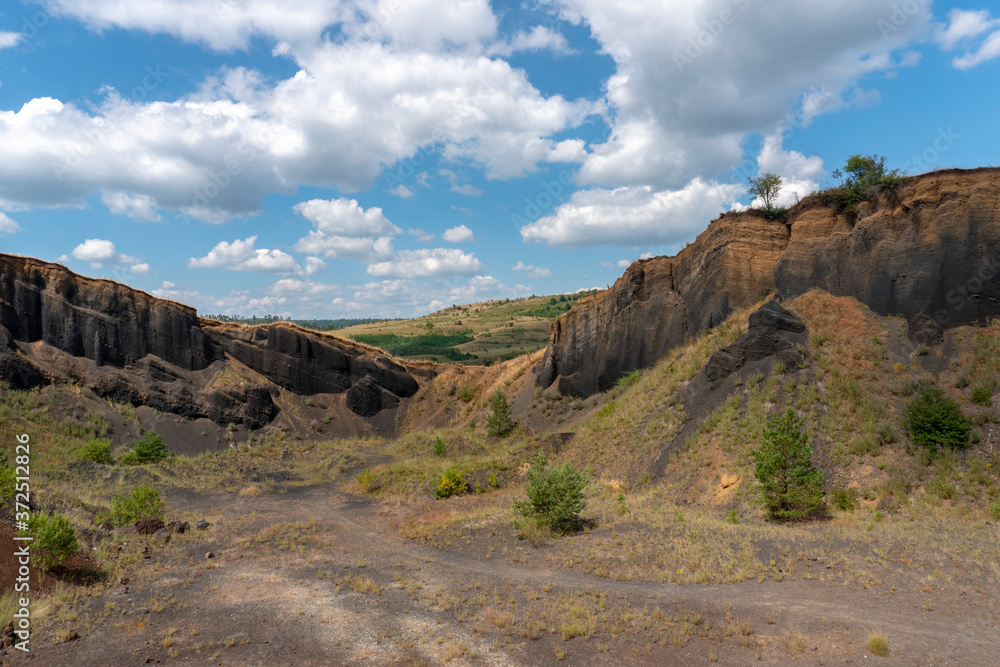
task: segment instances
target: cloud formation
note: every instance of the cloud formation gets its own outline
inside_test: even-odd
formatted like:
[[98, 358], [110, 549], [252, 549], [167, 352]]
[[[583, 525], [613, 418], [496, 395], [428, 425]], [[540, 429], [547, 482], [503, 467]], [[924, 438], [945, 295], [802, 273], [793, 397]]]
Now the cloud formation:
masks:
[[521, 271], [526, 272], [529, 278], [539, 279], [540, 278], [550, 278], [554, 275], [552, 271], [548, 269], [531, 265], [525, 265], [522, 261], [518, 261], [517, 264], [512, 267], [512, 271]]
[[573, 193], [569, 202], [558, 207], [554, 213], [522, 227], [520, 233], [525, 242], [543, 242], [552, 247], [576, 247], [604, 245], [674, 244], [682, 242], [703, 229], [722, 210], [731, 207], [736, 198], [745, 193], [745, 187], [695, 179], [685, 188], [675, 191], [658, 190], [649, 186], [583, 190]]
[[114, 243], [106, 239], [88, 239], [75, 247], [71, 254], [73, 258], [90, 263], [91, 268], [100, 268], [105, 264], [119, 265], [135, 263], [136, 259], [128, 255], [120, 254], [116, 251]]
[[368, 266], [367, 271], [370, 275], [381, 278], [442, 278], [474, 275], [484, 270], [483, 264], [472, 253], [464, 253], [458, 249], [437, 248], [433, 249], [401, 250], [389, 261], [373, 263]]
[[474, 240], [474, 233], [470, 228], [463, 224], [448, 229], [442, 234], [442, 238], [449, 243], [455, 243], [470, 242]]
[[[974, 11], [955, 9], [949, 13], [948, 24], [938, 32], [936, 38], [940, 46], [947, 52], [961, 46], [965, 51], [964, 55], [954, 57], [952, 63], [955, 68], [963, 70], [970, 69], [984, 62], [1000, 56], [1000, 19], [993, 19], [987, 10]], [[986, 34], [986, 38], [978, 39]]]
[[604, 0], [547, 0], [567, 20], [586, 24], [605, 51], [615, 59], [616, 71], [607, 83], [609, 139], [591, 146], [577, 178], [581, 184], [613, 187], [650, 185], [660, 191], [687, 188], [694, 178], [705, 178], [728, 171], [739, 163], [743, 154], [742, 142], [749, 133], [774, 131], [793, 111], [801, 123], [807, 123], [814, 115], [849, 105], [857, 79], [866, 74], [900, 67], [890, 55], [926, 30], [932, 19], [928, 6], [922, 5], [888, 36], [877, 30], [878, 21], [892, 16], [897, 0], [844, 0], [835, 4], [820, 0], [773, 0], [765, 9], [749, 0], [676, 3], [666, 12], [660, 2], [609, 3]]
[[244, 271], [255, 271], [275, 273], [298, 273], [302, 270], [291, 256], [278, 249], [255, 249], [256, 235], [243, 240], [235, 240], [231, 243], [221, 241], [205, 257], [188, 259], [187, 265], [191, 268], [209, 268]]
[[0, 211], [0, 233], [9, 234], [15, 234], [23, 230], [22, 229], [19, 224], [8, 216], [8, 215]]

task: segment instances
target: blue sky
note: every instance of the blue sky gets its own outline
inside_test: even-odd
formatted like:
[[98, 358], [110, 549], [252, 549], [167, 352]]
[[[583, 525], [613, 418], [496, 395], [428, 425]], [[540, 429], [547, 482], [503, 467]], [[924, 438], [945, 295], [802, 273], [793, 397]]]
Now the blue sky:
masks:
[[418, 315], [457, 303], [608, 286], [637, 257], [676, 253], [722, 211], [748, 205], [745, 177], [770, 170], [784, 177], [783, 204], [831, 184], [830, 173], [854, 153], [885, 154], [891, 166], [914, 174], [946, 167], [996, 166], [1000, 135], [1000, 16], [990, 4], [917, 0], [725, 0], [610, 3], [605, 0], [324, 0], [27, 0], [5, 3], [0, 23], [0, 250], [64, 263], [84, 275], [108, 277], [212, 313], [320, 318]]

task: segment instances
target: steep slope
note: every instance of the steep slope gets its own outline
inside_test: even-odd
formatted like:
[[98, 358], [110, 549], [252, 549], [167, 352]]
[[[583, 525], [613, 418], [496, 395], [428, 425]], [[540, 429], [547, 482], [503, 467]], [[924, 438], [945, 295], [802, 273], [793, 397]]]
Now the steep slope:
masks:
[[947, 170], [910, 179], [849, 214], [823, 204], [818, 196], [809, 197], [791, 210], [783, 221], [768, 221], [755, 212], [723, 215], [676, 257], [659, 257], [634, 263], [610, 289], [588, 298], [550, 325], [548, 349], [537, 369], [539, 387], [555, 384], [560, 393], [585, 396], [609, 389], [624, 372], [649, 366], [691, 335], [722, 322], [733, 310], [744, 308], [775, 290], [785, 299], [819, 286], [835, 295], [853, 296], [880, 314], [902, 314], [911, 320], [933, 318], [941, 327], [969, 323], [1000, 314], [1000, 210], [1000, 169]]
[[[279, 411], [275, 398], [283, 391], [302, 396], [325, 394], [341, 396], [348, 410], [363, 419], [394, 408], [417, 392], [420, 384], [409, 370], [374, 349], [283, 323], [247, 328], [200, 319], [194, 309], [109, 281], [81, 277], [62, 266], [29, 258], [0, 254], [0, 379], [19, 389], [52, 382], [75, 382], [107, 398], [193, 418], [207, 417], [221, 425], [233, 423], [256, 429], [272, 421]], [[425, 377], [434, 373], [427, 367], [418, 372]]]

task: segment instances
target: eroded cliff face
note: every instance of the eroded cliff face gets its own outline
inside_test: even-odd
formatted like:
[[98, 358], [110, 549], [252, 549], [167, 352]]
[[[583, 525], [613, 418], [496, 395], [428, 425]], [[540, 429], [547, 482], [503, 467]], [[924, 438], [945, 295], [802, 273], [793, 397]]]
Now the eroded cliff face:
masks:
[[610, 289], [587, 298], [550, 325], [548, 348], [538, 370], [538, 385], [548, 388], [554, 381], [562, 394], [586, 396], [609, 389], [623, 373], [652, 365], [687, 337], [723, 321], [733, 309], [744, 307], [775, 290], [773, 268], [788, 242], [789, 230], [785, 223], [769, 221], [751, 213], [719, 219], [675, 257], [660, 257], [634, 262]]
[[790, 218], [792, 232], [789, 244], [773, 270], [780, 297], [791, 298], [815, 286], [836, 295], [854, 297], [881, 315], [902, 315], [912, 322], [919, 314], [929, 316], [945, 326], [969, 323], [1000, 315], [1000, 169], [938, 171], [912, 180], [895, 192], [859, 206], [856, 222], [825, 207], [808, 208]]
[[404, 367], [372, 349], [284, 323], [248, 328], [201, 320], [193, 308], [153, 296], [117, 283], [80, 276], [59, 265], [23, 257], [0, 254], [0, 379], [19, 389], [52, 382], [75, 382], [106, 398], [194, 418], [207, 417], [219, 424], [243, 424], [256, 429], [270, 422], [280, 411], [274, 399], [282, 390], [305, 396], [320, 394], [343, 395], [342, 402], [353, 414], [365, 419], [397, 407], [402, 399], [412, 397], [419, 388], [417, 380]]
[[555, 384], [560, 393], [586, 396], [609, 389], [623, 373], [651, 365], [691, 335], [721, 322], [735, 309], [746, 307], [775, 290], [781, 298], [791, 298], [816, 286], [839, 296], [852, 296], [882, 315], [902, 314], [911, 320], [929, 316], [943, 326], [962, 324], [1000, 315], [1000, 169], [947, 170], [913, 178], [859, 207], [855, 215], [842, 214], [810, 197], [794, 207], [783, 221], [769, 221], [751, 212], [716, 219], [693, 243], [674, 257], [659, 257], [633, 263], [611, 288], [584, 300], [550, 326], [548, 349], [537, 371], [539, 387]]

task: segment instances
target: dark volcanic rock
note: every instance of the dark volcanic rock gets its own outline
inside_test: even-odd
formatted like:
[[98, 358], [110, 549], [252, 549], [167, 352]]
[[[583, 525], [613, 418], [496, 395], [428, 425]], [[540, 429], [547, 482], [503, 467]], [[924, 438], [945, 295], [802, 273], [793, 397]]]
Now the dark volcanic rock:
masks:
[[769, 221], [753, 213], [722, 217], [675, 258], [661, 257], [635, 262], [610, 289], [587, 298], [550, 326], [548, 349], [538, 369], [538, 384], [544, 388], [556, 382], [560, 393], [584, 396], [609, 389], [626, 372], [650, 366], [691, 335], [723, 321], [734, 308], [745, 308], [775, 289], [772, 267], [787, 243], [789, 231], [782, 222]]
[[147, 518], [137, 521], [134, 525], [136, 530], [139, 534], [148, 535], [153, 534], [164, 528], [164, 524], [162, 520], [155, 518]]
[[365, 378], [348, 390], [346, 397], [346, 404], [349, 409], [355, 413], [363, 417], [372, 417], [383, 409], [382, 392], [373, 382]]
[[106, 364], [122, 367], [152, 354], [183, 370], [199, 370], [222, 358], [222, 350], [203, 334], [195, 309], [171, 301], [163, 300], [108, 280], [89, 279], [73, 273], [59, 265], [23, 257], [4, 255], [0, 258], [0, 325], [8, 331], [12, 340], [28, 343], [41, 341], [74, 357], [83, 357]]
[[852, 296], [881, 315], [905, 315], [924, 344], [940, 339], [928, 319], [943, 327], [975, 322], [1000, 315], [1000, 170], [994, 169], [940, 171], [909, 179], [848, 215], [823, 204], [817, 197], [808, 198], [789, 211], [784, 222], [768, 221], [752, 213], [728, 215], [713, 222], [697, 240], [674, 257], [659, 257], [634, 263], [610, 289], [587, 298], [550, 325], [548, 348], [536, 371], [539, 387], [555, 384], [561, 393], [586, 396], [609, 389], [624, 372], [649, 366], [693, 334], [722, 322], [734, 309], [745, 308], [775, 289], [782, 299], [791, 299], [816, 286], [838, 296]]
[[943, 340], [944, 331], [942, 326], [932, 318], [924, 313], [920, 313], [908, 323], [909, 338], [915, 342], [926, 345], [933, 346], [940, 344]]
[[[29, 388], [52, 382], [75, 382], [108, 399], [195, 419], [208, 418], [221, 425], [242, 424], [254, 430], [271, 422], [280, 412], [274, 400], [282, 389], [297, 395], [345, 393], [360, 385], [349, 400], [355, 413], [367, 417], [398, 406], [401, 398], [411, 398], [420, 387], [406, 368], [370, 348], [284, 323], [247, 328], [199, 319], [194, 309], [112, 282], [81, 277], [62, 266], [29, 258], [0, 254], [0, 379], [17, 388]], [[237, 373], [220, 381], [234, 365], [258, 374], [247, 382]]]
[[418, 388], [417, 382], [403, 367], [380, 354], [374, 360], [365, 349], [349, 346], [345, 341], [321, 337], [284, 323], [247, 329], [231, 326], [207, 328], [208, 335], [217, 342], [233, 357], [280, 386], [303, 395], [322, 393], [341, 393], [351, 388], [361, 379], [368, 380], [400, 397], [409, 397], [415, 394]]
[[796, 345], [806, 343], [805, 324], [777, 302], [772, 300], [750, 315], [748, 331], [728, 347], [713, 353], [705, 367], [706, 379], [711, 383], [723, 379], [747, 364], [774, 356], [790, 367], [798, 363], [802, 358], [800, 353], [796, 351]]
[[1000, 313], [1000, 169], [946, 170], [916, 177], [899, 186], [896, 193], [884, 193], [876, 201], [859, 206], [856, 218], [842, 215], [827, 207], [812, 207], [791, 218], [791, 238], [774, 271], [779, 294], [787, 299], [816, 286], [838, 296], [851, 296], [881, 315], [901, 315], [911, 322], [922, 313], [946, 327], [986, 320]]

